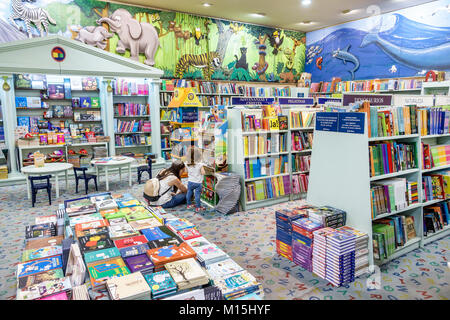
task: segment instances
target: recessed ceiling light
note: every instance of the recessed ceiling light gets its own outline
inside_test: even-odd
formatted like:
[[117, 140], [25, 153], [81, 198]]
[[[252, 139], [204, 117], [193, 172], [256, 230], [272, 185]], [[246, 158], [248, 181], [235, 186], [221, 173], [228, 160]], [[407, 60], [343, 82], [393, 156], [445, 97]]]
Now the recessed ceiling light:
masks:
[[209, 3], [208, 3], [205, 3], [201, 4], [205, 7], [209, 7], [213, 5]]
[[310, 24], [313, 22], [311, 21], [305, 21], [301, 22], [301, 24]]
[[252, 13], [252, 16], [257, 17], [264, 17], [267, 15], [264, 13]]
[[312, 0], [302, 0], [302, 5], [307, 6], [311, 4], [312, 2]]
[[342, 14], [348, 14], [356, 12], [356, 10], [348, 9], [341, 11]]

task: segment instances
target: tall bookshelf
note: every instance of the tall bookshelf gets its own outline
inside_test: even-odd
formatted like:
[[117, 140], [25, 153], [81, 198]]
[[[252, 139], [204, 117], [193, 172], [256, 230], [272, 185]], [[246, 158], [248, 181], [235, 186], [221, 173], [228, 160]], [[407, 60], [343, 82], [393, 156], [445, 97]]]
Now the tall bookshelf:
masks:
[[[450, 234], [450, 227], [448, 226], [432, 235], [424, 236], [423, 229], [423, 211], [425, 207], [448, 199], [433, 200], [426, 202], [423, 197], [422, 176], [443, 169], [450, 168], [450, 165], [424, 170], [422, 162], [421, 143], [425, 141], [432, 144], [450, 144], [450, 134], [421, 136], [420, 118], [418, 122], [418, 133], [414, 134], [380, 137], [369, 137], [367, 117], [365, 113], [359, 113], [363, 116], [364, 134], [359, 134], [315, 129], [315, 139], [311, 163], [309, 187], [307, 202], [313, 205], [328, 205], [340, 208], [347, 212], [347, 224], [369, 234], [369, 263], [381, 265], [393, 260], [436, 239]], [[372, 225], [382, 219], [394, 216], [395, 215], [413, 216], [416, 236], [410, 239], [402, 246], [397, 247], [387, 259], [375, 260], [373, 252]], [[409, 206], [373, 217], [371, 210], [372, 205], [370, 193], [373, 185], [391, 178], [405, 178], [410, 182], [417, 182], [418, 202], [414, 203], [410, 202]], [[370, 176], [370, 171], [368, 147], [380, 141], [411, 144], [415, 151], [415, 167], [396, 172], [374, 176]], [[321, 113], [320, 117], [336, 119], [336, 114], [341, 114], [345, 117], [348, 113]], [[356, 113], [350, 113], [351, 116]]]

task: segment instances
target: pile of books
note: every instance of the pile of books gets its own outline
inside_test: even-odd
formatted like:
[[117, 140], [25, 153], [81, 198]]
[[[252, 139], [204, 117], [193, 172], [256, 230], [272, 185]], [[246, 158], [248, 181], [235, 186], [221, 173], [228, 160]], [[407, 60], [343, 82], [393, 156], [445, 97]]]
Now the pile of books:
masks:
[[313, 232], [313, 239], [314, 243], [313, 248], [312, 272], [324, 279], [326, 278], [326, 265], [327, 259], [326, 261], [327, 245], [326, 236], [331, 233], [332, 233], [336, 230], [332, 228], [326, 227], [317, 230]]
[[309, 271], [312, 271], [312, 262], [313, 240], [313, 232], [317, 230], [322, 228], [322, 225], [308, 218], [302, 218], [295, 220], [292, 224], [292, 255], [294, 263]]
[[400, 210], [412, 205], [418, 203], [418, 185], [416, 181], [409, 181], [405, 178], [392, 178], [394, 179], [389, 179], [372, 183], [371, 190], [371, 201], [372, 205], [371, 209], [372, 213], [372, 218], [375, 218], [381, 214], [388, 213]]
[[356, 237], [355, 240], [355, 278], [365, 274], [369, 271], [368, 244], [369, 239], [368, 234], [360, 231], [348, 226], [344, 226], [337, 229], [337, 230], [345, 232], [352, 234]]
[[331, 282], [333, 285], [338, 286], [354, 281], [355, 275], [355, 236], [349, 233], [337, 231], [326, 235], [326, 275], [325, 279]]
[[[186, 297], [194, 297], [198, 299], [224, 299], [250, 298], [249, 294], [256, 294], [260, 299], [263, 295], [262, 287], [256, 279], [231, 260], [229, 256], [219, 248], [205, 239], [191, 222], [165, 213], [162, 208], [149, 208], [129, 194], [116, 194], [104, 193], [66, 201], [64, 205], [55, 215], [36, 218], [39, 224], [27, 227], [28, 232], [33, 238], [27, 239], [22, 261], [17, 268], [18, 288], [17, 299], [74, 299], [87, 300], [97, 292], [105, 293], [105, 297], [113, 300], [158, 299], [182, 299]], [[61, 219], [66, 225], [65, 236], [54, 236], [55, 225]]]
[[292, 261], [293, 261], [292, 250], [292, 222], [298, 219], [305, 217], [307, 215], [300, 209], [286, 210], [278, 210], [275, 212], [276, 220], [276, 252], [280, 255]]
[[338, 228], [344, 226], [346, 222], [346, 212], [342, 210], [328, 206], [321, 206], [323, 207], [311, 208], [307, 209], [308, 214], [308, 218], [314, 222], [324, 227]]
[[417, 168], [416, 157], [416, 151], [415, 144], [409, 143], [400, 143], [389, 141], [391, 142], [380, 142], [374, 143], [369, 146], [370, 166], [370, 170], [371, 176], [383, 175], [405, 170]]

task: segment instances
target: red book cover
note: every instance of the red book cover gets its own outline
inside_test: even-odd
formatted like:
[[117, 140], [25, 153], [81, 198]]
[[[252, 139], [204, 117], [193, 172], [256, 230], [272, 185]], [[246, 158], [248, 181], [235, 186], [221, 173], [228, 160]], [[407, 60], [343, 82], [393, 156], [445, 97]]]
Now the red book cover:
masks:
[[393, 169], [392, 156], [392, 144], [389, 142], [387, 142], [388, 160], [389, 169], [389, 173], [393, 173]]
[[119, 249], [137, 245], [148, 243], [148, 242], [147, 238], [143, 235], [139, 236], [138, 236], [122, 239], [121, 239], [114, 241], [115, 246]]

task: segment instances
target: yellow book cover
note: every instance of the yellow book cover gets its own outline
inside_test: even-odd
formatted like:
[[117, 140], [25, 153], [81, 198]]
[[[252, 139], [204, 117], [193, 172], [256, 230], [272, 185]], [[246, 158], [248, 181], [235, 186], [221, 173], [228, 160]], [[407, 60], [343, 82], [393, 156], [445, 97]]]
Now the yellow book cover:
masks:
[[279, 190], [277, 180], [275, 178], [271, 178], [270, 181], [271, 184], [272, 182], [272, 186], [274, 190], [274, 196], [277, 197], [279, 196]]
[[279, 183], [280, 189], [280, 195], [285, 195], [284, 185], [282, 177], [278, 177], [277, 179]]
[[405, 135], [410, 135], [411, 133], [411, 123], [409, 107], [405, 107], [403, 108], [405, 123]]
[[371, 170], [371, 176], [375, 176], [374, 162], [373, 159], [373, 147], [370, 146], [369, 149], [370, 158]]
[[244, 136], [244, 155], [247, 156], [249, 155], [249, 151], [248, 153], [249, 148], [247, 147], [249, 147], [248, 142], [248, 136]]

